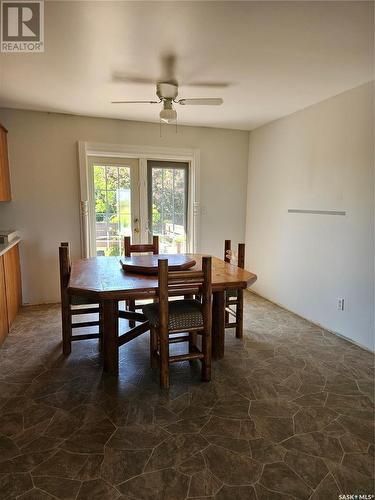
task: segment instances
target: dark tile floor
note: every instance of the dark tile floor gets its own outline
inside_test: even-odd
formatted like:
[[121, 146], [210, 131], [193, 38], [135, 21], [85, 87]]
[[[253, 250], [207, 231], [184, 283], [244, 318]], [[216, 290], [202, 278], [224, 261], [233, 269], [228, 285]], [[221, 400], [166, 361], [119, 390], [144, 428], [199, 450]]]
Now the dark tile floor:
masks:
[[96, 343], [90, 341], [74, 343], [72, 355], [66, 359], [61, 356], [59, 306], [32, 307], [23, 310], [0, 351], [0, 499], [129, 499], [176, 500], [188, 498], [228, 500], [337, 499], [339, 494], [373, 494], [374, 447], [373, 442], [373, 358], [371, 354], [247, 292], [245, 307], [245, 338], [243, 342], [236, 340], [232, 332], [227, 333], [225, 359], [214, 363], [213, 382], [200, 383], [198, 365], [190, 366], [187, 362], [172, 368], [170, 394], [160, 392], [156, 375], [149, 368], [147, 334], [121, 349], [121, 374], [118, 380], [102, 374]]

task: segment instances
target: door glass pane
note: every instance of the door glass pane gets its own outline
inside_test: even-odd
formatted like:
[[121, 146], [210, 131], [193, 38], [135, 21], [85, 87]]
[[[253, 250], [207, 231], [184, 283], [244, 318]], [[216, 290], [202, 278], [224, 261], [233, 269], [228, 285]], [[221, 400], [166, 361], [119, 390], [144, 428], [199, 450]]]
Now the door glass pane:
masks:
[[94, 165], [95, 212], [96, 228], [96, 254], [109, 256], [113, 255], [117, 256], [123, 254], [123, 237], [131, 235], [131, 194], [130, 167], [122, 166], [116, 166]]
[[188, 165], [184, 163], [160, 162], [149, 162], [148, 188], [149, 190], [149, 226], [150, 232], [154, 235], [159, 235], [160, 253], [183, 253], [187, 251], [187, 206], [188, 202], [187, 197]]

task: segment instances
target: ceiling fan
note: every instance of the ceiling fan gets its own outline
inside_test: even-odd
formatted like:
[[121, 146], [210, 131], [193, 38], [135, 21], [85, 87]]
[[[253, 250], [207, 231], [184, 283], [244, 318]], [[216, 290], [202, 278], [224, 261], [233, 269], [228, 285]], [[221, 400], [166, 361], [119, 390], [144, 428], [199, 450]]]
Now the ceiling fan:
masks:
[[[186, 105], [219, 105], [223, 104], [223, 98], [205, 98], [177, 99], [178, 95], [178, 84], [176, 74], [177, 56], [172, 53], [166, 53], [161, 58], [161, 64], [162, 74], [160, 79], [156, 83], [156, 94], [159, 99], [158, 101], [112, 101], [113, 104], [162, 104], [163, 107], [159, 114], [161, 121], [168, 123], [174, 123], [177, 118], [177, 113], [174, 107], [175, 104]], [[153, 79], [115, 72], [113, 75], [113, 80], [116, 81], [144, 84], [155, 83]], [[197, 87], [212, 87], [214, 88], [227, 87], [229, 83], [223, 82], [191, 82], [186, 85]]]
[[166, 123], [174, 123], [177, 118], [177, 113], [173, 106], [174, 104], [187, 105], [219, 105], [223, 104], [223, 98], [197, 98], [185, 99], [187, 98], [178, 99], [178, 86], [177, 82], [158, 82], [156, 85], [156, 94], [160, 100], [156, 101], [112, 101], [112, 104], [158, 104], [162, 103], [163, 107], [159, 115], [161, 120]]

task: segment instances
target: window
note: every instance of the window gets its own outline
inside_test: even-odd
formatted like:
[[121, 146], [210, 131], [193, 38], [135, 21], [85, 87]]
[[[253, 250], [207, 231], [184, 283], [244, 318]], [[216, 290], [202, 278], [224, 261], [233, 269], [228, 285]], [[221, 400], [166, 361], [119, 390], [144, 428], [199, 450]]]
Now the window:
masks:
[[[95, 159], [92, 163], [92, 169], [94, 201], [93, 206], [91, 210], [95, 220], [95, 254], [98, 256], [117, 256], [123, 254], [123, 242], [124, 236], [133, 236], [134, 230], [137, 230], [136, 223], [138, 220], [138, 215], [132, 218], [133, 208], [137, 200], [137, 190], [131, 189], [134, 185], [134, 178], [138, 178], [138, 165], [126, 165], [126, 161], [116, 162], [112, 160], [109, 162], [99, 159]], [[137, 214], [137, 207], [135, 211]]]
[[188, 163], [184, 162], [154, 161], [148, 161], [148, 200], [149, 230], [151, 235], [159, 235], [160, 249], [161, 253], [183, 253], [187, 251], [187, 243], [188, 239], [187, 228], [188, 198]]

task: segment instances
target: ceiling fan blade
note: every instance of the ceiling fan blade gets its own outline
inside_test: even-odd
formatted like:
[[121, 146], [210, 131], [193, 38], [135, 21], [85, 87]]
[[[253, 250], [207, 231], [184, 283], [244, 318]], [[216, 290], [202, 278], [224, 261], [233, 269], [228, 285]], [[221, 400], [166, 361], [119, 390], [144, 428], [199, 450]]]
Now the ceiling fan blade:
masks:
[[157, 104], [161, 102], [162, 101], [111, 101], [112, 104], [133, 104], [137, 103], [150, 104]]
[[197, 81], [184, 84], [186, 83], [181, 83], [181, 87], [187, 86], [192, 87], [213, 88], [226, 88], [228, 87], [232, 84], [228, 82], [201, 82]]
[[176, 102], [180, 104], [183, 105], [219, 105], [223, 104], [223, 99], [221, 98], [194, 98], [190, 99], [181, 99]]
[[155, 84], [155, 79], [134, 75], [129, 74], [121, 72], [114, 72], [112, 75], [112, 80], [116, 82], [130, 83], [145, 84]]

